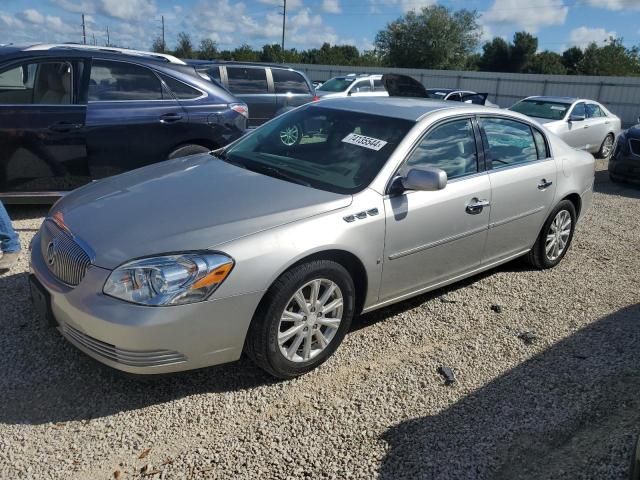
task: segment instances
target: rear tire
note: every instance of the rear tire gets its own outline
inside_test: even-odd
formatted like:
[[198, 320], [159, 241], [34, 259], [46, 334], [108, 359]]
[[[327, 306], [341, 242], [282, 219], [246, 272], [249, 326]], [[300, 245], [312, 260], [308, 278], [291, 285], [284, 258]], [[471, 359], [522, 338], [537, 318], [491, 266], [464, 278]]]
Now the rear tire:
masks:
[[168, 159], [172, 159], [203, 153], [207, 153], [211, 151], [211, 149], [207, 147], [201, 145], [195, 144], [189, 144], [178, 147], [169, 154]]
[[599, 159], [606, 159], [610, 157], [613, 152], [613, 148], [615, 143], [615, 139], [614, 135], [610, 133], [605, 138], [602, 143], [600, 148], [596, 155]]
[[[284, 379], [294, 378], [315, 369], [330, 357], [339, 346], [350, 327], [355, 307], [355, 289], [352, 278], [342, 265], [328, 260], [319, 260], [299, 265], [286, 272], [275, 281], [259, 306], [249, 328], [245, 342], [245, 351], [255, 364], [273, 376]], [[304, 302], [304, 309], [299, 301]]]
[[563, 259], [570, 246], [573, 236], [577, 217], [575, 208], [572, 202], [568, 200], [562, 200], [552, 211], [545, 222], [537, 239], [533, 247], [527, 255], [527, 261], [534, 267], [538, 269], [546, 269], [554, 267]]

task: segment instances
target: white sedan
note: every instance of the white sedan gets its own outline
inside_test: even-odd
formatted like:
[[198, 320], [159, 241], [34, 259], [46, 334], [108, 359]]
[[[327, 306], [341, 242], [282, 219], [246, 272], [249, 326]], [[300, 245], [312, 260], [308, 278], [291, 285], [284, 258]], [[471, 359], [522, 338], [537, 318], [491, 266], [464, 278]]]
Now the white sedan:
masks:
[[509, 109], [526, 115], [543, 124], [545, 128], [562, 138], [566, 143], [573, 147], [586, 150], [601, 158], [607, 158], [611, 155], [617, 136], [621, 130], [621, 120], [600, 103], [592, 100], [567, 97], [551, 97], [536, 96], [526, 98], [515, 104]]

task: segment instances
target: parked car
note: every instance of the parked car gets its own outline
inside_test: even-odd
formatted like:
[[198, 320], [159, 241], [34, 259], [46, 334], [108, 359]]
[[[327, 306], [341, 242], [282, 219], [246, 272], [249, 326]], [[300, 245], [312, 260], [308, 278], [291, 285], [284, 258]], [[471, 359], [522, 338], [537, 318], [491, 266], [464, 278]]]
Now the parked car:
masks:
[[[158, 164], [77, 189], [55, 205], [33, 241], [31, 287], [36, 309], [78, 348], [103, 363], [128, 372], [148, 374], [185, 370], [237, 360], [245, 350], [255, 363], [276, 377], [291, 378], [319, 366], [339, 347], [355, 314], [370, 311], [454, 282], [524, 255], [535, 268], [546, 269], [559, 264], [570, 246], [576, 224], [592, 203], [595, 159], [589, 154], [573, 149], [522, 114], [473, 105], [412, 98], [370, 98], [327, 99], [308, 104], [280, 116], [224, 148], [214, 152]], [[280, 136], [289, 126], [312, 124], [321, 128], [303, 128], [304, 138], [292, 145]]]
[[610, 177], [612, 181], [619, 182], [629, 180], [640, 181], [640, 118], [639, 116], [638, 123], [620, 134], [617, 139], [616, 145], [614, 151], [609, 160], [608, 167]]
[[428, 88], [426, 90], [429, 98], [450, 101], [454, 101], [494, 107], [498, 107], [499, 106], [487, 100], [488, 94], [486, 93], [479, 93], [471, 91], [446, 88]]
[[352, 96], [388, 96], [382, 81], [382, 75], [356, 74], [350, 74], [348, 75], [335, 77], [323, 83], [320, 87], [316, 88], [316, 93], [321, 99], [330, 98]]
[[55, 200], [63, 193], [92, 181], [170, 158], [204, 152], [224, 146], [243, 134], [247, 123], [247, 106], [225, 90], [201, 78], [193, 69], [174, 57], [143, 52], [69, 44], [0, 47], [0, 198], [5, 202], [47, 202]]
[[304, 73], [283, 66], [247, 63], [243, 62], [207, 61], [195, 61], [191, 60], [187, 62], [194, 66], [197, 71], [218, 81], [232, 93], [248, 105], [249, 109], [249, 127], [256, 127], [280, 114], [299, 106], [317, 99], [312, 85]]
[[621, 120], [601, 104], [592, 100], [567, 97], [546, 97], [538, 96], [526, 98], [513, 105], [510, 109], [528, 116], [543, 124], [545, 128], [557, 135], [572, 147], [586, 150], [601, 158], [608, 158], [613, 150], [616, 137], [621, 129]]

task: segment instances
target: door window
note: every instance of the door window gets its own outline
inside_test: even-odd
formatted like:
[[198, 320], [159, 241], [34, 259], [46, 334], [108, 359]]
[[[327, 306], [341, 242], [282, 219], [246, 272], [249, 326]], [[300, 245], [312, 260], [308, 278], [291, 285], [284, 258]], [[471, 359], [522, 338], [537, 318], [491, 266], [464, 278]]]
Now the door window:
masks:
[[498, 118], [483, 118], [479, 120], [485, 133], [488, 146], [488, 156], [491, 161], [493, 170], [513, 165], [534, 161], [538, 159], [538, 153], [531, 127], [528, 125], [514, 120]]
[[586, 114], [585, 103], [583, 102], [576, 104], [571, 113], [571, 116], [577, 116], [586, 117]]
[[422, 166], [427, 166], [439, 168], [445, 171], [449, 179], [460, 177], [478, 172], [476, 145], [471, 120], [467, 119], [462, 119], [449, 122], [434, 128], [420, 143], [408, 159], [404, 168], [405, 172], [411, 167]]
[[160, 74], [161, 77], [166, 84], [177, 99], [186, 100], [195, 99], [204, 96], [202, 92], [180, 81], [166, 75]]
[[351, 93], [371, 92], [371, 87], [370, 82], [367, 78], [367, 80], [361, 80], [355, 83], [351, 90]]
[[373, 81], [374, 87], [374, 91], [377, 92], [385, 92], [386, 90], [382, 81], [382, 79], [374, 79]]
[[451, 101], [455, 101], [460, 102], [461, 100], [461, 94], [457, 92], [453, 92], [455, 93], [451, 93], [446, 99], [446, 100]]
[[94, 60], [91, 67], [88, 94], [88, 101], [138, 101], [163, 100], [163, 87], [158, 77], [150, 70], [144, 67], [124, 62], [116, 62], [100, 60]]
[[232, 93], [243, 94], [259, 94], [268, 93], [268, 88], [266, 74], [266, 70], [263, 68], [254, 68], [232, 67], [226, 66], [229, 89]]
[[587, 118], [597, 118], [604, 117], [606, 116], [599, 106], [595, 104], [586, 104], [585, 107], [586, 114]]
[[534, 138], [537, 150], [538, 159], [545, 159], [550, 157], [549, 151], [544, 137], [542, 133], [536, 129], [533, 129]]
[[306, 81], [299, 73], [287, 70], [276, 69], [272, 69], [272, 74], [276, 93], [310, 94], [310, 91]]
[[73, 72], [71, 64], [67, 62], [56, 61], [52, 62], [33, 62], [11, 67], [0, 72], [0, 104], [34, 104], [63, 105], [72, 103], [72, 78]]

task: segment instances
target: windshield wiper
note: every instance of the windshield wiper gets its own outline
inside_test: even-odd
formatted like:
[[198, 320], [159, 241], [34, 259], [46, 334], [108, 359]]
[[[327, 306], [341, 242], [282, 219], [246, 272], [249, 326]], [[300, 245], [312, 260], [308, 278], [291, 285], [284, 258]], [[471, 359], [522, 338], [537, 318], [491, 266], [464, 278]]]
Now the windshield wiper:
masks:
[[283, 180], [302, 185], [309, 187], [311, 187], [311, 184], [299, 178], [292, 175], [288, 174], [277, 168], [270, 166], [253, 164], [245, 166], [246, 169], [259, 173], [263, 173], [267, 175], [275, 177]]

